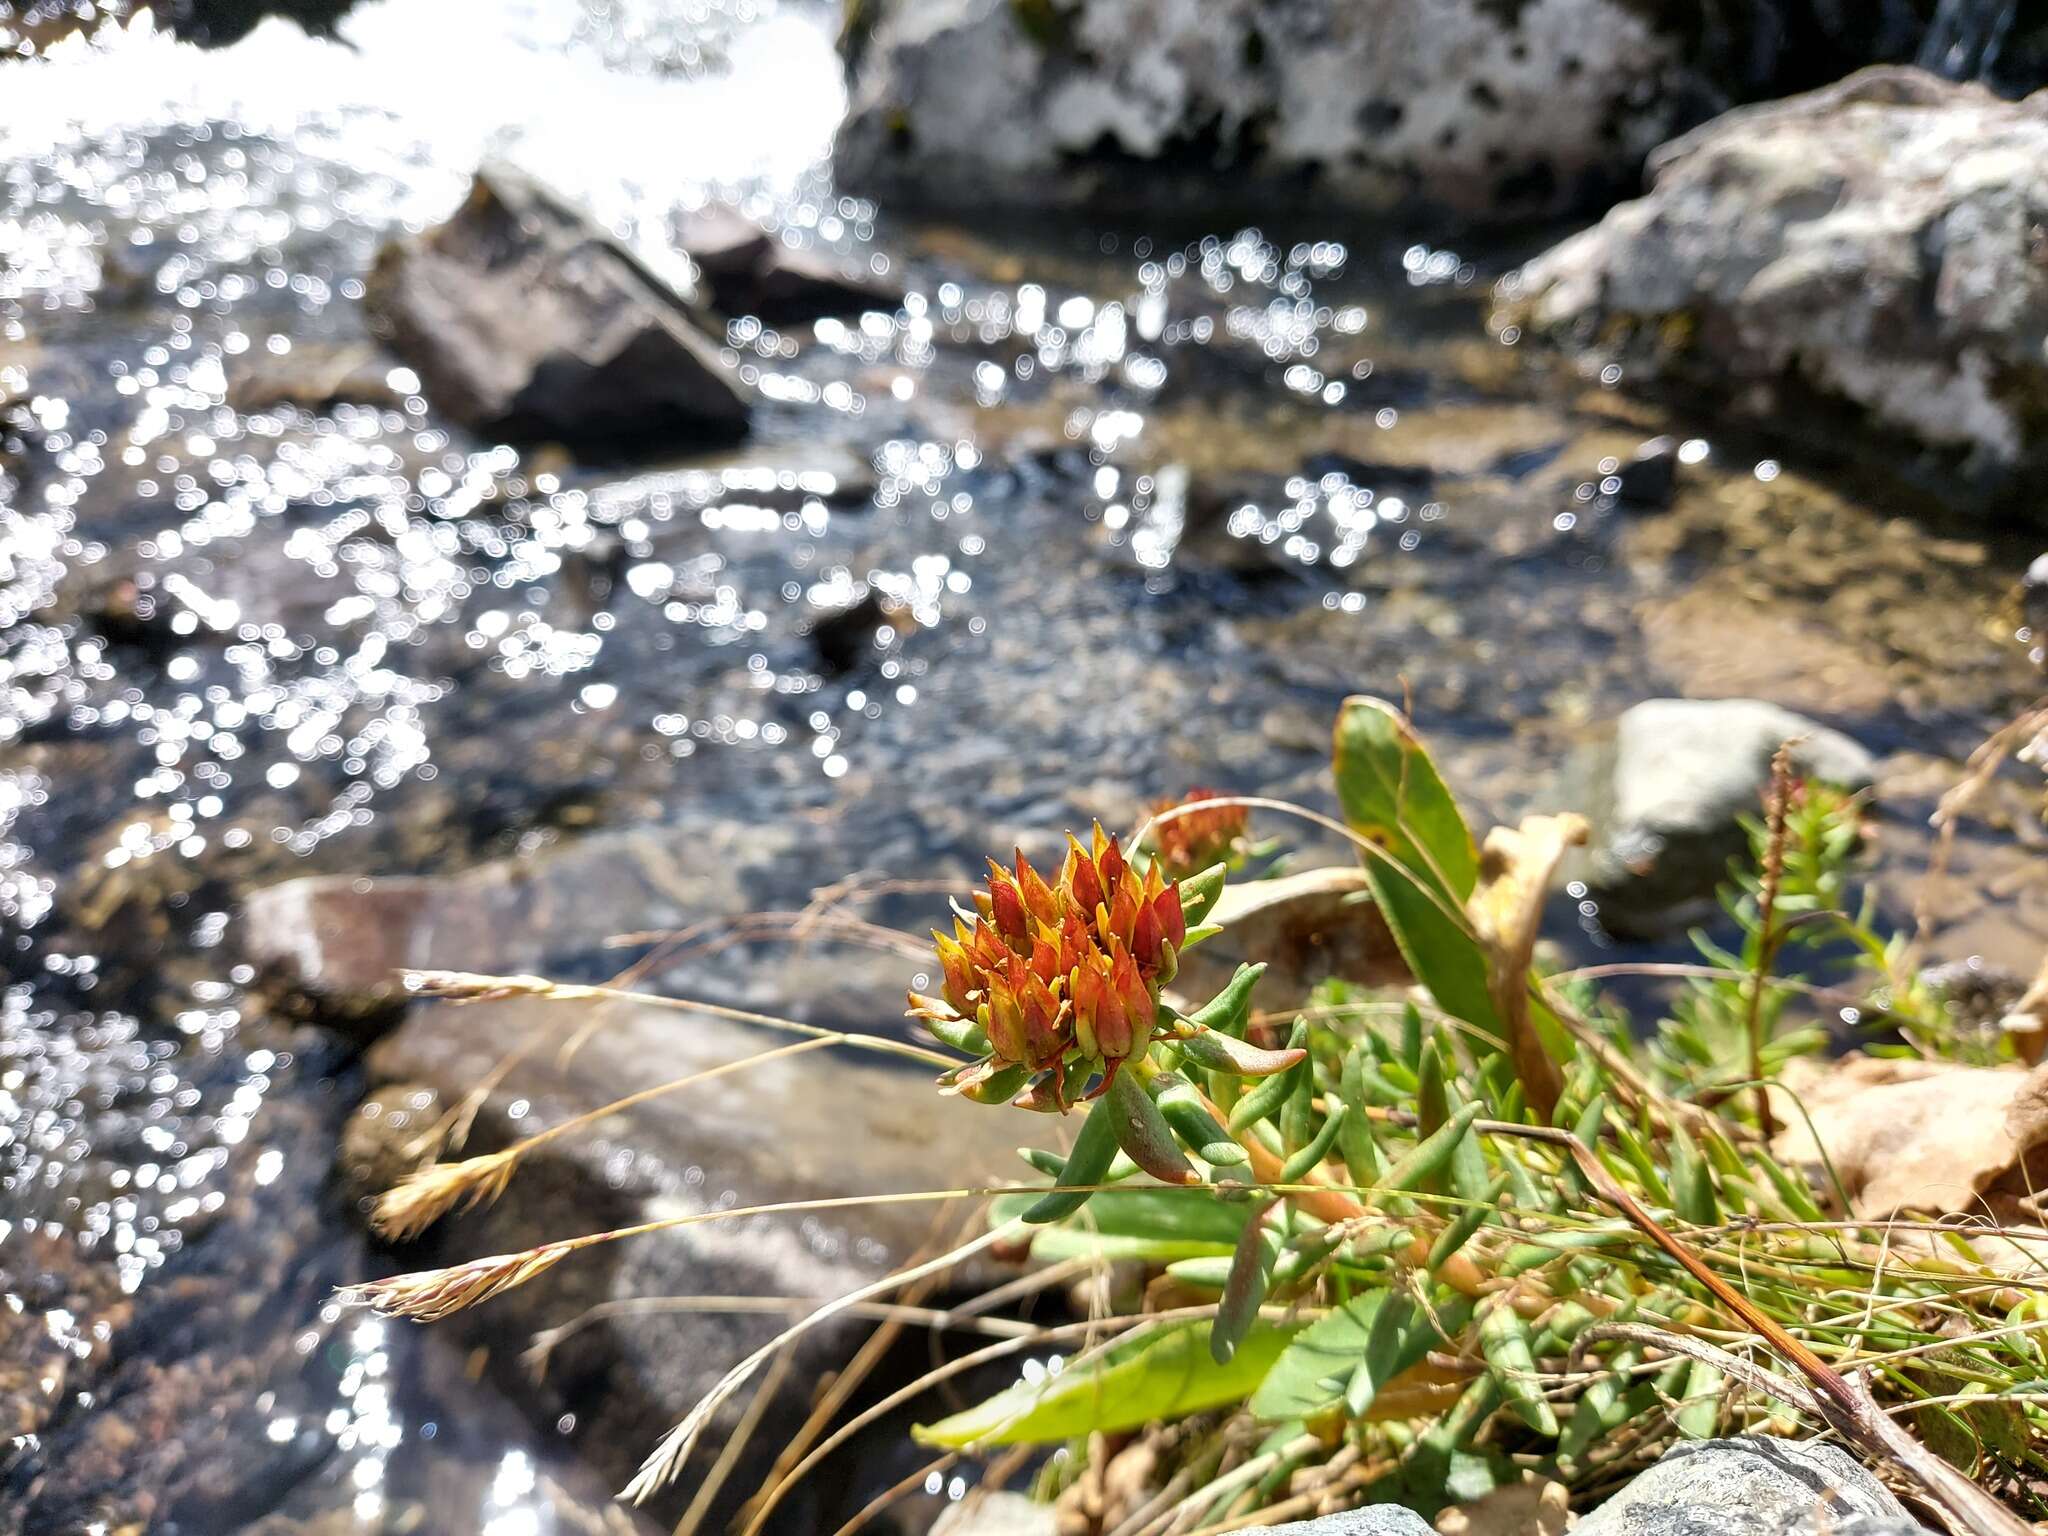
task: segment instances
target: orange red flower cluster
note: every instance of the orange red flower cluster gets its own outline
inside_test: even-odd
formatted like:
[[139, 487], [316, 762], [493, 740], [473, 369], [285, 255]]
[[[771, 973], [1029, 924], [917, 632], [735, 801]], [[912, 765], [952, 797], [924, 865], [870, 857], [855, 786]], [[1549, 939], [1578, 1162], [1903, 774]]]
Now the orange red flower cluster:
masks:
[[[1225, 791], [1208, 788], [1192, 788], [1180, 800], [1160, 800], [1152, 808], [1151, 840], [1169, 875], [1184, 879], [1219, 862], [1225, 862], [1246, 834], [1249, 814], [1244, 806], [1232, 804], [1202, 805], [1225, 797]], [[1169, 811], [1177, 814], [1158, 820]], [[1201, 806], [1189, 811], [1180, 807]]]
[[1159, 985], [1173, 977], [1187, 930], [1179, 891], [1155, 862], [1142, 877], [1128, 865], [1118, 844], [1096, 824], [1088, 848], [1070, 836], [1068, 854], [1055, 880], [1048, 884], [1018, 851], [1012, 870], [991, 861], [987, 889], [974, 897], [978, 915], [972, 925], [957, 913], [952, 936], [934, 932], [944, 982], [943, 999], [910, 995], [911, 1014], [943, 1025], [973, 1021], [987, 1037], [989, 1053], [980, 1070], [951, 1085], [957, 1090], [1012, 1066], [1053, 1073], [1055, 1103], [1064, 1103], [1065, 1069], [1069, 1062], [1102, 1063], [1105, 1085], [1120, 1062], [1145, 1049], [1153, 1039]]

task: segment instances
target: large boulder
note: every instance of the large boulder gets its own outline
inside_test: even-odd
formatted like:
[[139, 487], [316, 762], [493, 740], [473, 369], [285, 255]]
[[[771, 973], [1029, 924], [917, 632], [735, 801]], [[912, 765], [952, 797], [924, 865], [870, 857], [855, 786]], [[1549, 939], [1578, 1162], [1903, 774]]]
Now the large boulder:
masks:
[[1907, 6], [1844, 28], [1832, 8], [1800, 0], [1749, 0], [1715, 7], [1622, 0], [1282, 0], [863, 0], [847, 9], [852, 100], [834, 152], [843, 184], [934, 204], [1180, 205], [1213, 211], [1219, 195], [1270, 209], [1275, 203], [1363, 212], [1407, 209], [1489, 221], [1593, 206], [1629, 186], [1651, 147], [1730, 104], [1830, 78], [1856, 63], [1909, 56], [1919, 30]]
[[1651, 191], [1536, 259], [1504, 285], [1504, 317], [1628, 366], [1631, 378], [1663, 378], [1711, 389], [1796, 430], [1802, 407], [1817, 399], [1844, 404], [1906, 440], [1947, 452], [1994, 481], [2048, 453], [2048, 92], [2016, 103], [1912, 69], [1871, 69], [1811, 95], [1733, 112], [1660, 149], [1651, 159]]
[[627, 249], [554, 191], [511, 167], [490, 164], [478, 172], [467, 200], [448, 221], [421, 234], [398, 237], [384, 247], [369, 278], [367, 301], [377, 326], [420, 378], [438, 409], [477, 429], [600, 449], [736, 439], [748, 429], [749, 407], [715, 343], [695, 327], [684, 302]]
[[1633, 706], [1583, 751], [1573, 767], [1574, 799], [1593, 821], [1593, 842], [1569, 870], [1585, 882], [1610, 930], [1633, 935], [1653, 933], [1698, 915], [1748, 844], [1740, 817], [1760, 815], [1774, 755], [1782, 743], [1793, 742], [1792, 763], [1797, 774], [1852, 789], [1866, 789], [1875, 778], [1875, 761], [1861, 745], [1839, 732], [1780, 706], [1756, 700], [1655, 699]]

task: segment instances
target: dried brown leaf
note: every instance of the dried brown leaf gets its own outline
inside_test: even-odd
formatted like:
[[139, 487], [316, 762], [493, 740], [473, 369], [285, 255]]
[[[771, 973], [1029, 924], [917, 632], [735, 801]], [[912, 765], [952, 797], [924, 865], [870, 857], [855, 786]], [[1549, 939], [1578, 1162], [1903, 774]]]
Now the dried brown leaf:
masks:
[[1988, 1194], [2027, 1192], [2030, 1155], [2048, 1143], [2048, 1068], [1986, 1068], [1912, 1059], [1874, 1058], [1853, 1054], [1834, 1061], [1796, 1060], [1788, 1065], [1771, 1097], [1782, 1130], [1770, 1145], [1779, 1160], [1804, 1166], [1824, 1181], [1820, 1149], [1824, 1147], [1840, 1177], [1852, 1217], [1878, 1220], [1909, 1213], [1943, 1216], [1985, 1212]]
[[1546, 894], [1565, 849], [1586, 842], [1589, 826], [1583, 817], [1569, 814], [1529, 816], [1517, 828], [1495, 827], [1487, 836], [1481, 853], [1480, 881], [1466, 907], [1489, 962], [1489, 988], [1506, 1030], [1512, 1059], [1530, 1106], [1545, 1117], [1554, 1109], [1562, 1084], [1560, 1067], [1544, 1048], [1531, 1019], [1530, 971]]

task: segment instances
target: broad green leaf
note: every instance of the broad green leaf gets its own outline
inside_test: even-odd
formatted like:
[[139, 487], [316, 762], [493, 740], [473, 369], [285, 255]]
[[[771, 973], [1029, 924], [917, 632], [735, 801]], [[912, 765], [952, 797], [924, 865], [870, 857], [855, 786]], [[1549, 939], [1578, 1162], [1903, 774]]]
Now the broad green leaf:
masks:
[[1254, 1324], [1227, 1363], [1218, 1364], [1209, 1353], [1209, 1322], [1200, 1320], [1150, 1333], [1109, 1350], [1096, 1360], [1035, 1382], [1020, 1383], [974, 1407], [929, 1426], [917, 1426], [912, 1432], [920, 1444], [950, 1448], [1055, 1443], [1097, 1432], [1117, 1433], [1157, 1420], [1174, 1420], [1240, 1401], [1257, 1387], [1299, 1329], [1295, 1325]]
[[1410, 970], [1445, 1011], [1472, 1024], [1498, 1041], [1505, 1041], [1504, 1029], [1489, 989], [1487, 957], [1476, 938], [1444, 909], [1442, 895], [1433, 893], [1407, 872], [1376, 859], [1368, 861], [1365, 873], [1368, 885]]
[[1356, 831], [1378, 843], [1403, 864], [1448, 898], [1452, 907], [1461, 909], [1477, 884], [1479, 861], [1474, 838], [1423, 744], [1398, 710], [1383, 700], [1356, 695], [1343, 703], [1335, 728], [1334, 765], [1337, 789], [1346, 822]]
[[[1381, 1290], [1359, 1296], [1301, 1332], [1266, 1376], [1251, 1400], [1252, 1411], [1263, 1419], [1312, 1418], [1346, 1401], [1353, 1416], [1363, 1415], [1380, 1388], [1446, 1341], [1426, 1312], [1406, 1293]], [[1459, 1297], [1438, 1307], [1438, 1316], [1455, 1332], [1470, 1316], [1470, 1303]]]
[[1392, 858], [1363, 857], [1369, 887], [1410, 969], [1444, 1009], [1505, 1043], [1506, 1031], [1489, 987], [1489, 960], [1464, 911], [1478, 883], [1479, 855], [1472, 835], [1426, 749], [1397, 709], [1381, 700], [1358, 695], [1343, 704], [1335, 730], [1334, 769], [1340, 803], [1349, 826], [1385, 850]]
[[[1141, 1184], [1098, 1191], [1083, 1209], [1057, 1224], [1035, 1229], [1032, 1256], [1042, 1263], [1076, 1257], [1133, 1258], [1161, 1264], [1180, 1259], [1232, 1254], [1248, 1217], [1249, 1206], [1221, 1201], [1209, 1187], [1172, 1188]], [[1015, 1218], [1038, 1197], [1034, 1191], [998, 1196], [992, 1203], [992, 1220], [998, 1223]]]

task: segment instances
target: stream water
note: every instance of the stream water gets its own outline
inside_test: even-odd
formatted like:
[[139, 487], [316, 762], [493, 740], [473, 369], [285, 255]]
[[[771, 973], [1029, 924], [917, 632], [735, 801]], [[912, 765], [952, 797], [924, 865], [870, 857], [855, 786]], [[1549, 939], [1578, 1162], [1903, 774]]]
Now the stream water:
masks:
[[[1841, 454], [1818, 466], [1535, 355], [1488, 330], [1485, 288], [1523, 249], [1442, 250], [1399, 230], [1181, 231], [912, 225], [832, 188], [825, 158], [842, 99], [829, 7], [786, 0], [371, 0], [322, 41], [275, 21], [215, 52], [109, 28], [0, 76], [0, 1041], [0, 1531], [566, 1531], [627, 1529], [558, 1441], [429, 1344], [333, 1309], [326, 1292], [374, 1263], [327, 1175], [355, 1069], [339, 1041], [266, 1010], [236, 940], [242, 894], [304, 872], [441, 874], [614, 827], [700, 828], [708, 858], [764, 827], [801, 822], [804, 846], [746, 891], [760, 907], [793, 907], [841, 873], [965, 871], [981, 849], [1198, 784], [1321, 797], [1330, 713], [1349, 691], [1403, 692], [1483, 816], [1553, 803], [1564, 759], [1591, 725], [1652, 694], [1759, 695], [1820, 715], [1887, 756], [1886, 820], [1874, 874], [1894, 916], [1908, 911], [1931, 799], [2032, 681], [2002, 605], [2032, 550]], [[490, 156], [550, 179], [681, 282], [673, 232], [694, 209], [720, 206], [856, 262], [907, 295], [898, 310], [780, 331], [741, 319], [724, 339], [762, 401], [752, 439], [719, 459], [620, 468], [479, 441], [442, 419], [391, 359], [371, 402], [294, 404], [289, 380], [367, 339], [361, 281], [382, 239], [443, 217]], [[1992, 831], [1963, 841], [1940, 951], [2029, 967], [2048, 932], [2048, 896], [2023, 851]], [[1643, 439], [1667, 431], [1686, 442], [1678, 497], [1661, 511], [1619, 506], [1607, 479]], [[830, 615], [867, 597], [891, 623], [846, 641]]]

